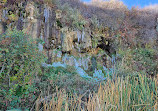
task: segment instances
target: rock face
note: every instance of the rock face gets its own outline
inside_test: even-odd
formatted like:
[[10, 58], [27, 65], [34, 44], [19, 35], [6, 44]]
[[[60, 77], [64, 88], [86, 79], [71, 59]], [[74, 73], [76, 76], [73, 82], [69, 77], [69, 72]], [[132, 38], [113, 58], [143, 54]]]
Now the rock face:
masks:
[[89, 36], [88, 32], [86, 32], [83, 30], [82, 32], [78, 31], [69, 31], [68, 28], [65, 28], [63, 32], [64, 36], [62, 38], [62, 51], [65, 52], [70, 52], [74, 49], [75, 49], [80, 53], [82, 49], [84, 51], [85, 49], [90, 48], [92, 47], [92, 43], [90, 35]]
[[0, 35], [3, 31], [3, 27], [0, 21]]
[[34, 19], [34, 13], [35, 9], [34, 4], [33, 2], [28, 2], [26, 6], [26, 9], [25, 9], [28, 14], [29, 14], [27, 18], [30, 19]]
[[39, 20], [35, 19], [30, 19], [32, 20], [28, 19], [25, 19], [24, 22], [24, 28], [28, 34], [32, 35], [33, 38], [36, 39], [38, 34], [37, 28], [38, 30], [38, 23], [37, 25], [38, 22], [37, 21]]
[[89, 66], [90, 68], [89, 64], [91, 61], [90, 60], [90, 56], [86, 57], [81, 56], [83, 57], [76, 57], [71, 55], [71, 56], [67, 54], [66, 54], [62, 57], [62, 61], [65, 65], [66, 64], [70, 66], [81, 67], [83, 67], [84, 70], [88, 70]]
[[86, 34], [84, 36], [83, 39], [82, 43], [83, 42], [82, 44], [84, 49], [88, 48], [92, 48], [92, 41], [89, 33], [87, 32], [82, 32]]
[[2, 23], [2, 10], [0, 8], [0, 35], [3, 31], [3, 27], [1, 21]]
[[38, 28], [38, 19], [35, 19], [34, 15], [35, 9], [33, 2], [28, 2], [26, 6], [26, 9], [25, 9], [28, 14], [29, 14], [27, 18], [23, 20], [24, 24], [24, 27], [23, 27], [26, 31], [28, 34], [32, 35], [33, 38], [36, 39], [38, 34], [38, 30], [37, 32]]
[[[42, 43], [38, 43], [38, 47], [40, 52], [44, 52], [46, 56], [47, 55], [48, 59], [47, 63], [50, 64], [53, 62], [61, 62], [66, 64], [70, 66], [81, 67], [85, 70], [87, 71], [91, 69], [93, 70], [97, 69], [97, 64], [99, 61], [97, 56], [99, 50], [95, 47], [92, 48], [92, 37], [93, 35], [91, 34], [90, 27], [85, 25], [81, 28], [73, 28], [69, 25], [71, 24], [65, 24], [63, 25], [61, 21], [62, 21], [62, 11], [50, 6], [49, 4], [45, 4], [37, 8], [34, 2], [28, 1], [25, 9], [27, 16], [22, 19], [18, 20], [22, 20], [23, 26], [18, 28], [21, 30], [22, 29], [33, 37], [33, 39], [43, 39], [40, 41], [44, 41]], [[1, 24], [1, 21], [0, 23], [0, 33], [2, 33], [4, 28]], [[2, 17], [1, 16], [0, 14], [0, 20]], [[80, 23], [79, 26], [80, 24], [82, 25], [84, 23]]]
[[50, 7], [46, 5], [44, 8], [44, 37], [45, 47], [48, 48], [50, 47], [49, 40], [49, 39], [51, 32], [50, 27], [51, 29], [50, 24], [51, 21], [50, 20], [52, 13], [51, 12], [51, 8]]
[[6, 14], [6, 10], [4, 9], [0, 9], [0, 34], [4, 32], [6, 30], [7, 26], [6, 19], [7, 19]]
[[76, 35], [76, 32], [71, 31], [73, 32], [71, 32], [65, 31], [64, 35], [62, 39], [62, 50], [63, 52], [67, 52], [72, 51], [72, 50], [74, 47], [73, 41]]

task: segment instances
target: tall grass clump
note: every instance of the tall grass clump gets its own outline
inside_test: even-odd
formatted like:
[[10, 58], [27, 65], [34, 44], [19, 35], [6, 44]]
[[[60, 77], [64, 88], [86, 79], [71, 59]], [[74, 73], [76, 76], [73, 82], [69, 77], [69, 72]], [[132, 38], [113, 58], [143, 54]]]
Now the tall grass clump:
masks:
[[[118, 78], [113, 81], [108, 79], [105, 85], [100, 85], [99, 89], [97, 93], [94, 93], [90, 92], [88, 98], [84, 98], [84, 93], [83, 95], [69, 94], [65, 93], [65, 90], [56, 91], [56, 93], [46, 96], [48, 97], [43, 97], [41, 96], [37, 99], [35, 107], [36, 111], [42, 110], [47, 111], [67, 111], [71, 110], [84, 111], [86, 110], [91, 111], [117, 111], [115, 110], [121, 111], [119, 110], [126, 111], [134, 111], [138, 110], [143, 111], [156, 111], [158, 107], [158, 98], [157, 92], [158, 94], [157, 82], [157, 78], [148, 78], [147, 76], [143, 75], [144, 76], [140, 75], [136, 76], [130, 76], [124, 77], [126, 78], [120, 77]], [[86, 91], [85, 94], [87, 93]]]

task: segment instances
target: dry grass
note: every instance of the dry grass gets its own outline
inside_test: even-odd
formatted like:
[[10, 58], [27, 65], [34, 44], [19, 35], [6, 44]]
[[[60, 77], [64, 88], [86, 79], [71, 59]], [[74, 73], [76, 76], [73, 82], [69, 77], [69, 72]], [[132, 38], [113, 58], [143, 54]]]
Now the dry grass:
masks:
[[[90, 2], [96, 6], [103, 7], [101, 8], [112, 9], [127, 9], [127, 7], [122, 1], [118, 0], [109, 0], [105, 1], [99, 0], [92, 0], [92, 2]], [[97, 2], [97, 5], [96, 4]]]
[[148, 78], [145, 76], [140, 75], [136, 77], [117, 78], [115, 81], [108, 80], [105, 85], [100, 85], [99, 89], [97, 93], [89, 93], [89, 97], [88, 98], [84, 98], [84, 96], [87, 92], [85, 94], [77, 96], [76, 94], [72, 95], [68, 94], [66, 94], [64, 90], [57, 91], [56, 93], [51, 96], [49, 95], [48, 97], [42, 98], [44, 97], [39, 97], [36, 102], [36, 111], [41, 111], [39, 110], [48, 111], [73, 111], [71, 110], [78, 111], [87, 111], [85, 110], [92, 111], [117, 111], [115, 110], [121, 111], [119, 110], [126, 111], [134, 111], [138, 110], [143, 111], [141, 110], [149, 111], [147, 110], [157, 111], [158, 107], [158, 94], [157, 96], [158, 91], [157, 84], [158, 78]]

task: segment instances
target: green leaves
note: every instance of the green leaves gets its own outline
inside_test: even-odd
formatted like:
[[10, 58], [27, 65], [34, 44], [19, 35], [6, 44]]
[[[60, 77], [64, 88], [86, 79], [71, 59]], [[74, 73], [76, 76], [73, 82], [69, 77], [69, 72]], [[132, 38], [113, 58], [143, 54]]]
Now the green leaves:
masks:
[[[22, 103], [20, 102], [22, 99], [26, 99], [25, 102], [29, 104], [31, 102], [33, 102], [33, 98], [32, 100], [26, 98], [33, 96], [33, 94], [30, 95], [30, 93], [34, 93], [34, 92], [36, 88], [34, 88], [34, 84], [30, 84], [32, 83], [29, 81], [33, 81], [35, 76], [34, 77], [35, 71], [37, 74], [42, 72], [40, 70], [40, 65], [43, 60], [43, 56], [42, 53], [38, 52], [38, 50], [37, 46], [34, 41], [30, 36], [30, 35], [25, 34], [23, 31], [17, 31], [16, 29], [12, 30], [8, 30], [8, 32], [0, 37], [0, 44], [3, 40], [5, 44], [6, 42], [4, 41], [9, 40], [10, 40], [10, 44], [9, 45], [1, 44], [0, 55], [0, 66], [4, 66], [4, 70], [1, 73], [0, 84], [2, 88], [2, 90], [4, 90], [8, 93], [4, 95], [2, 95], [3, 98], [0, 102], [3, 102], [4, 100], [9, 102], [10, 109], [12, 107], [16, 108], [16, 104], [17, 106]], [[8, 98], [5, 97], [7, 96]], [[0, 70], [1, 72], [1, 68]]]
[[61, 23], [65, 25], [63, 27], [67, 26], [67, 23], [69, 23], [69, 27], [70, 26], [75, 29], [81, 30], [85, 27], [84, 26], [87, 22], [84, 18], [79, 10], [77, 9], [70, 8], [68, 4], [64, 4], [63, 6], [62, 4], [61, 10], [63, 10], [63, 12], [66, 12], [65, 16], [63, 16], [63, 21], [65, 22]]
[[119, 49], [118, 53], [120, 54], [120, 57], [122, 57], [122, 62], [120, 66], [119, 67], [120, 69], [118, 70], [125, 70], [122, 68], [126, 68], [124, 69], [129, 72], [133, 72], [137, 71], [138, 72], [142, 72], [146, 73], [150, 75], [152, 75], [156, 74], [157, 70], [157, 65], [158, 63], [154, 57], [156, 57], [157, 50], [147, 47], [143, 48], [139, 48], [131, 49], [123, 50]]

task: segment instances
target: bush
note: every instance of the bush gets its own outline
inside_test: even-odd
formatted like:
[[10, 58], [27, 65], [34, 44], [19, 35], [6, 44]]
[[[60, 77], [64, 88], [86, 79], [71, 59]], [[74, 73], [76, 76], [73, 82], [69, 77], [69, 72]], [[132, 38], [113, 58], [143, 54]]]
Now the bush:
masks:
[[1, 108], [6, 110], [7, 109], [21, 107], [29, 107], [34, 100], [35, 99], [35, 95], [34, 93], [36, 90], [33, 83], [34, 79], [37, 74], [41, 73], [40, 66], [42, 59], [43, 55], [38, 52], [38, 49], [36, 45], [36, 41], [33, 41], [30, 37], [30, 36], [26, 34], [22, 31], [17, 31], [15, 28], [13, 31], [9, 30], [4, 34], [0, 36], [0, 88], [1, 86], [0, 95], [1, 95], [0, 102], [0, 106]]
[[44, 91], [44, 89], [50, 93], [54, 93], [56, 90], [56, 86], [59, 89], [65, 89], [67, 93], [71, 93], [82, 94], [86, 92], [87, 90], [91, 90], [96, 91], [95, 86], [97, 86], [97, 84], [92, 83], [92, 81], [85, 79], [87, 78], [82, 78], [81, 76], [76, 73], [76, 69], [72, 66], [67, 66], [67, 68], [58, 67], [58, 68], [51, 67], [49, 68], [45, 68], [44, 71], [44, 75], [41, 76], [41, 82], [38, 84], [41, 84], [39, 88], [40, 89], [42, 90], [40, 91]]
[[127, 49], [123, 51], [121, 49], [119, 52], [121, 59], [121, 61], [120, 61], [118, 66], [120, 74], [123, 73], [121, 74], [126, 74], [135, 72], [146, 73], [150, 75], [156, 75], [158, 71], [157, 66], [158, 68], [157, 53], [158, 53], [157, 50], [153, 49], [146, 45], [146, 47], [144, 48], [139, 47], [141, 48], [129, 49]]

